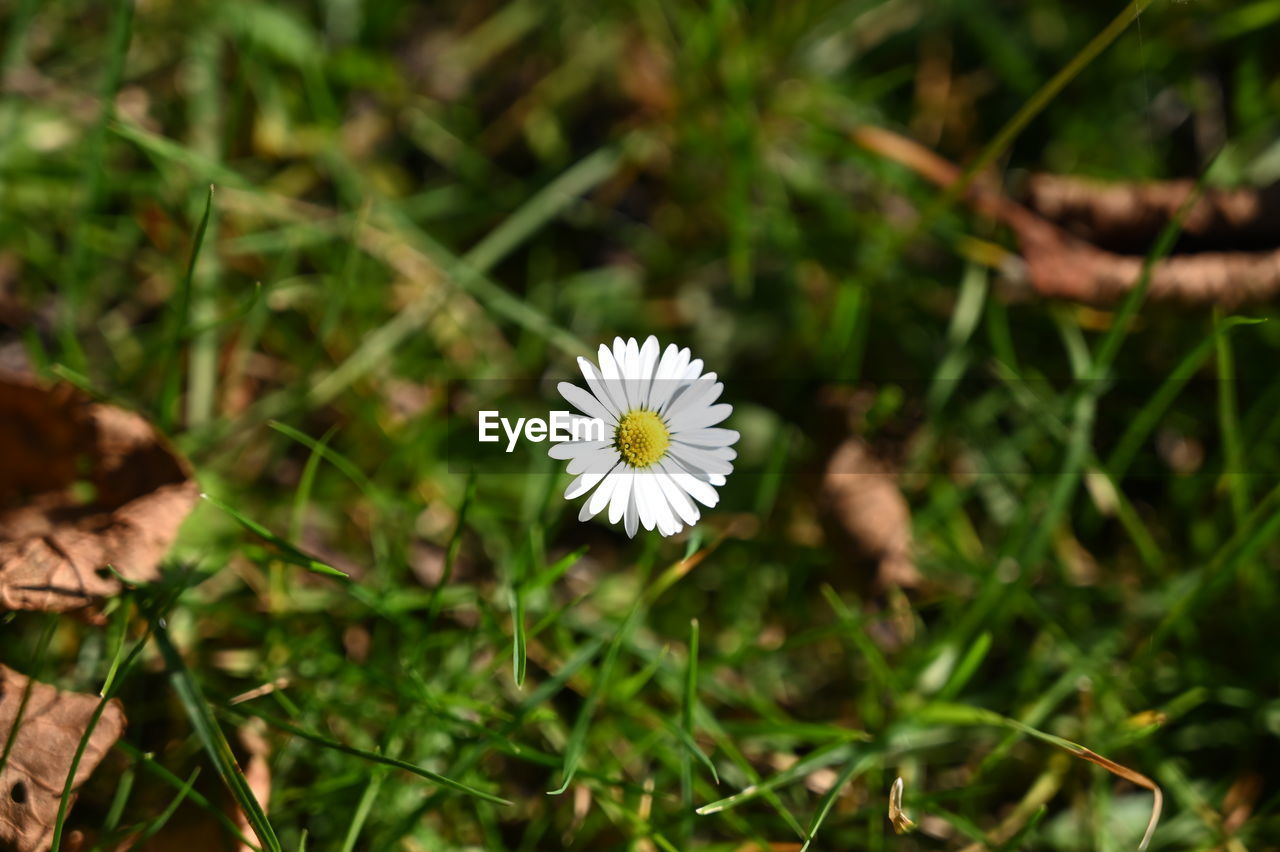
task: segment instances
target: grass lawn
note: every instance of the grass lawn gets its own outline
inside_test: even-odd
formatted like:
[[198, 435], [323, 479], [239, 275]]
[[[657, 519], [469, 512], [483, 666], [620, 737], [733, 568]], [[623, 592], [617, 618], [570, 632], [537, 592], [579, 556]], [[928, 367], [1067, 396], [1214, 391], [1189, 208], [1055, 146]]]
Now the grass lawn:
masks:
[[[896, 158], [855, 141], [860, 128], [883, 128], [964, 167], [977, 192], [1027, 199], [1040, 172], [1114, 183], [1189, 178], [1204, 194], [1280, 181], [1280, 5], [1273, 0], [788, 0], [477, 0], [473, 2], [0, 0], [0, 361], [147, 416], [188, 460], [204, 494], [166, 557], [164, 579], [106, 600], [97, 620], [21, 609], [0, 614], [0, 663], [66, 690], [119, 697], [129, 724], [70, 809], [60, 848], [113, 850], [132, 837], [157, 850], [903, 850], [1135, 850], [1147, 827], [1156, 784], [1165, 804], [1150, 850], [1280, 850], [1280, 334], [1274, 299], [1172, 301], [1131, 273], [1126, 297], [1096, 303], [1038, 295], [1025, 232]], [[564, 467], [537, 444], [477, 451], [476, 411], [544, 417], [602, 342], [650, 336], [691, 349], [723, 382], [738, 454], [716, 506], [675, 537], [579, 517]], [[1280, 249], [1275, 217], [1206, 237], [1186, 206], [1160, 229], [1096, 240], [1149, 272], [1167, 259]], [[842, 447], [867, 461], [863, 474], [830, 472]], [[889, 803], [898, 777], [909, 830], [896, 834]], [[17, 463], [21, 447], [0, 446], [0, 466]]]

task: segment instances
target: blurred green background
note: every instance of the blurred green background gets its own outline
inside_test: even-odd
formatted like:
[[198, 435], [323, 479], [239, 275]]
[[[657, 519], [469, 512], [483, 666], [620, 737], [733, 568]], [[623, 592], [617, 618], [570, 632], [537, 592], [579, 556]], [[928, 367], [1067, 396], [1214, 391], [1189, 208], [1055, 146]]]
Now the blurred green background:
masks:
[[[1135, 317], [1015, 295], [963, 248], [975, 239], [1015, 248], [1009, 234], [849, 140], [857, 125], [892, 128], [963, 164], [986, 152], [1011, 193], [1037, 170], [1123, 181], [1208, 175], [1211, 185], [1262, 186], [1280, 177], [1280, 2], [1153, 1], [1003, 146], [998, 131], [1126, 7], [1058, 0], [359, 2], [48, 2], [0, 1], [0, 356], [149, 414], [191, 458], [203, 490], [353, 578], [345, 584], [284, 563], [226, 512], [206, 502], [187, 523], [170, 562], [195, 578], [167, 618], [168, 631], [230, 741], [253, 715], [269, 748], [271, 841], [288, 850], [780, 849], [942, 849], [1133, 850], [1150, 816], [1150, 793], [956, 704], [987, 710], [1086, 746], [1154, 779], [1167, 798], [1152, 850], [1280, 849], [1280, 602], [1275, 575], [1280, 527], [1280, 323], [1233, 324], [1226, 311], [1145, 305]], [[671, 541], [578, 522], [557, 463], [534, 458], [526, 472], [472, 476], [450, 465], [449, 436], [463, 413], [509, 384], [549, 390], [602, 341], [651, 334], [689, 347], [727, 380], [740, 466], [698, 528]], [[175, 663], [150, 646], [122, 687], [131, 730], [77, 805], [71, 821], [106, 841], [156, 821], [197, 766], [202, 803], [183, 802], [159, 848], [236, 849], [233, 833], [214, 817], [230, 802], [171, 677]], [[818, 484], [835, 445], [855, 433], [903, 475], [921, 584], [886, 588], [842, 540]], [[82, 692], [101, 688], [120, 629], [141, 637], [147, 617], [126, 600], [105, 629], [24, 612], [0, 621], [5, 662]], [[511, 801], [497, 806], [367, 758], [389, 755]], [[886, 818], [889, 786], [900, 775], [916, 832], [898, 838]], [[1114, 451], [1138, 422], [1132, 465]], [[693, 811], [768, 780], [712, 814]], [[231, 699], [266, 683], [276, 689], [231, 708]], [[1266, 320], [1275, 308], [1256, 304], [1235, 313]], [[193, 274], [186, 269], [209, 208]]]

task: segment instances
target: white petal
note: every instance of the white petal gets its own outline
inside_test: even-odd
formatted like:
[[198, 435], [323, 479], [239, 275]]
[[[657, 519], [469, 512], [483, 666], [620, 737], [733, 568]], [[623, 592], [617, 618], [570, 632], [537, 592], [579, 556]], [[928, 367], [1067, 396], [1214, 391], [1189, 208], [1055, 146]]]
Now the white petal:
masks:
[[639, 511], [641, 525], [647, 530], [653, 530], [656, 524], [656, 496], [652, 491], [656, 486], [649, 475], [637, 475], [633, 485], [637, 507]]
[[710, 474], [706, 476], [706, 480], [710, 485], [718, 487], [723, 485], [727, 482], [725, 475], [721, 474]]
[[664, 380], [663, 402], [653, 409], [665, 419], [674, 403], [687, 392], [691, 384], [682, 379], [675, 378]]
[[617, 472], [609, 474], [588, 500], [589, 510], [592, 516], [596, 515], [608, 505], [614, 491], [619, 483], [619, 476]]
[[671, 507], [658, 481], [657, 474], [650, 472], [638, 474], [641, 478], [648, 480], [650, 484], [648, 489], [653, 498], [652, 504], [655, 511], [655, 524], [661, 534], [665, 536], [673, 534], [681, 529], [681, 525], [677, 522]]
[[632, 499], [628, 502], [624, 519], [624, 528], [629, 538], [634, 538], [638, 528], [638, 507], [633, 488], [633, 494]]
[[603, 378], [593, 363], [587, 359], [580, 356], [577, 362], [592, 392], [599, 402], [616, 417], [621, 415], [621, 408], [618, 400], [613, 399], [608, 389], [608, 384]]
[[675, 377], [675, 369], [680, 357], [682, 350], [674, 344], [669, 344], [664, 351], [655, 371], [654, 376], [655, 379], [666, 379]]
[[603, 471], [598, 473], [586, 473], [574, 479], [566, 489], [564, 495], [565, 499], [571, 500], [589, 491], [597, 485], [604, 477], [607, 471]]
[[670, 429], [674, 432], [705, 428], [721, 422], [732, 414], [733, 408], [730, 404], [722, 403], [717, 405], [705, 406], [701, 404], [689, 406], [681, 409], [678, 413], [670, 414], [667, 419]]
[[[699, 401], [701, 405], [709, 406], [719, 398], [724, 389], [723, 383], [717, 382], [710, 389], [707, 394]], [[716, 376], [716, 372], [705, 374], [711, 376]]]
[[548, 449], [548, 455], [552, 458], [560, 460], [572, 459], [581, 454], [609, 446], [607, 442], [597, 441], [567, 441], [552, 444]]
[[661, 535], [665, 537], [676, 535], [684, 528], [680, 522], [671, 512], [670, 508], [668, 507], [666, 516], [658, 518], [657, 528]]
[[651, 335], [640, 348], [641, 398], [642, 407], [651, 408], [649, 400], [652, 382], [660, 351], [660, 347], [657, 338]]
[[590, 501], [584, 501], [579, 511], [578, 520], [583, 523], [593, 517], [593, 514], [590, 510]]
[[672, 438], [686, 444], [704, 448], [726, 447], [736, 443], [741, 436], [737, 431], [723, 428], [701, 428], [688, 430], [673, 430]]
[[588, 451], [571, 459], [566, 467], [567, 472], [574, 475], [583, 473], [596, 472], [606, 473], [614, 467], [619, 461], [616, 451], [607, 444], [605, 447]]
[[724, 446], [711, 448], [697, 447], [694, 448], [701, 449], [712, 456], [727, 461], [732, 461], [737, 458], [737, 452], [731, 447]]
[[626, 349], [626, 343], [621, 337], [615, 337], [612, 346], [612, 353], [618, 368], [620, 378], [624, 379], [628, 378], [631, 374], [627, 360]]
[[694, 359], [686, 368], [681, 377], [690, 380], [696, 380], [700, 375], [704, 365], [702, 359]]
[[580, 411], [589, 417], [603, 421], [607, 425], [616, 424], [617, 418], [595, 395], [567, 382], [560, 382], [557, 388], [563, 398]]
[[[704, 450], [673, 443], [667, 453], [674, 458], [687, 470], [692, 473], [710, 473], [727, 474], [732, 472], [734, 466], [728, 461], [713, 455]], [[571, 473], [575, 472], [570, 468]]]
[[669, 475], [674, 483], [696, 500], [709, 508], [716, 506], [718, 502], [718, 492], [707, 482], [685, 471], [678, 465], [668, 459], [663, 459], [658, 466]]
[[683, 411], [691, 410], [695, 407], [708, 406], [717, 398], [724, 386], [716, 381], [716, 374], [712, 372], [705, 375], [685, 388], [670, 401], [665, 415], [669, 418]]
[[687, 524], [692, 525], [696, 524], [700, 516], [699, 511], [696, 506], [689, 498], [683, 489], [676, 484], [669, 474], [660, 471], [655, 476], [664, 495], [675, 513]]
[[692, 379], [685, 378], [692, 356], [689, 348], [683, 348], [678, 354], [677, 359], [671, 368], [671, 372], [667, 379], [668, 389], [667, 406], [691, 383]]
[[660, 411], [678, 385], [675, 379], [675, 373], [682, 351], [673, 344], [669, 344], [657, 365], [651, 390], [649, 404], [651, 410]]
[[622, 411], [630, 410], [632, 407], [625, 394], [625, 387], [621, 379], [621, 368], [611, 349], [602, 343], [599, 348], [599, 361], [600, 371], [609, 395]]
[[639, 347], [634, 338], [630, 338], [625, 342], [624, 353], [624, 376], [628, 398], [633, 403], [634, 407], [642, 407], [645, 394], [643, 378], [641, 374], [641, 361]]
[[649, 475], [654, 479], [655, 489], [660, 496], [659, 506], [660, 510], [660, 519], [665, 519], [667, 523], [668, 535], [673, 535], [683, 529], [684, 524], [671, 504], [663, 487], [660, 474], [655, 471]]
[[634, 379], [638, 379], [642, 377], [641, 367], [640, 348], [635, 338], [628, 338], [625, 344], [626, 370], [625, 375], [629, 378]]
[[629, 471], [619, 471], [612, 476], [619, 480], [612, 494], [609, 506], [609, 522], [616, 525], [624, 516], [629, 505], [633, 500], [633, 485], [636, 474]]
[[691, 404], [700, 404], [714, 388], [715, 380], [715, 374], [711, 373], [695, 381], [679, 380], [675, 389], [667, 404], [664, 417]]

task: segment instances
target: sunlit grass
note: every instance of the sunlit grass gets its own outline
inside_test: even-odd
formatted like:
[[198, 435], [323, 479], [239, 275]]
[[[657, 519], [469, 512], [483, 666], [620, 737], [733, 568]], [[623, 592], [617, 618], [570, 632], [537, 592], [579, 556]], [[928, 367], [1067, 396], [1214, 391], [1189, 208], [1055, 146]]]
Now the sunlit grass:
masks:
[[[1026, 3], [514, 3], [424, 10], [412, 4], [11, 4], [0, 9], [6, 89], [0, 112], [0, 309], [10, 288], [28, 313], [0, 341], [16, 341], [34, 368], [151, 415], [190, 458], [206, 493], [170, 557], [171, 586], [131, 590], [108, 615], [108, 628], [21, 612], [0, 621], [5, 664], [75, 690], [118, 694], [131, 726], [66, 823], [109, 839], [197, 824], [233, 842], [237, 801], [261, 849], [749, 849], [789, 843], [827, 849], [1135, 849], [1148, 823], [1152, 793], [1064, 755], [1074, 744], [1161, 785], [1168, 802], [1150, 849], [1266, 847], [1280, 831], [1274, 790], [1277, 500], [1280, 328], [1265, 305], [1231, 316], [1144, 306], [1142, 291], [1107, 313], [1010, 297], [1004, 281], [957, 249], [970, 237], [1011, 246], [1004, 234], [848, 140], [854, 125], [940, 130], [927, 142], [958, 161], [1000, 168], [1012, 186], [1026, 168], [1138, 177], [1261, 173], [1277, 148], [1269, 4], [1154, 3], [1095, 9], [1049, 0]], [[470, 402], [566, 378], [601, 339], [647, 333], [695, 347], [726, 382], [742, 453], [721, 505], [675, 541], [578, 523], [556, 466], [539, 457], [517, 474], [467, 470], [449, 443]], [[825, 528], [817, 476], [836, 443], [854, 430], [905, 468], [922, 588], [888, 589]], [[239, 766], [237, 730], [253, 722], [270, 741], [271, 801], [257, 809]], [[918, 69], [942, 55], [953, 99], [929, 103]], [[1218, 109], [1231, 133], [1225, 151], [1197, 151], [1194, 134]], [[896, 778], [915, 831], [896, 836], [887, 814]], [[1168, 446], [1199, 451], [1196, 468], [1175, 474]], [[1176, 222], [1148, 257], [1177, 249]]]

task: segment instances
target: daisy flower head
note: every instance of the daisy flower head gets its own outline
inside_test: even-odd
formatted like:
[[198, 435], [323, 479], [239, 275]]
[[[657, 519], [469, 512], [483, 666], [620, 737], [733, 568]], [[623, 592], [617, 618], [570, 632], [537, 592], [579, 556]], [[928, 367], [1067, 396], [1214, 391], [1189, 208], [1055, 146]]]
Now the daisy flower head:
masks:
[[641, 345], [634, 339], [615, 338], [612, 346], [600, 345], [597, 364], [579, 356], [578, 361], [589, 391], [566, 381], [557, 385], [561, 396], [585, 416], [604, 423], [603, 440], [575, 440], [553, 444], [548, 451], [552, 458], [568, 461], [567, 471], [576, 476], [565, 492], [566, 500], [589, 494], [578, 516], [582, 522], [606, 510], [609, 523], [621, 523], [632, 538], [640, 527], [669, 537], [698, 522], [701, 504], [709, 508], [718, 504], [718, 489], [732, 470], [738, 431], [716, 427], [732, 413], [732, 405], [716, 402], [724, 388], [713, 372], [703, 374], [703, 361], [692, 357], [689, 349], [668, 345], [664, 351], [652, 335]]

